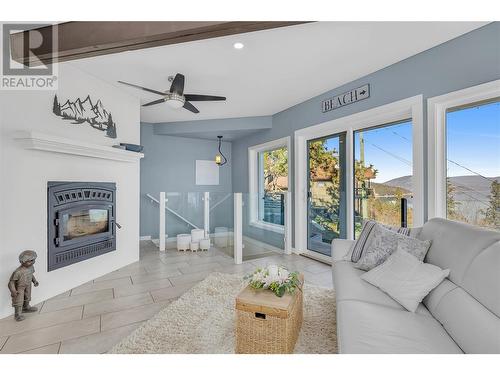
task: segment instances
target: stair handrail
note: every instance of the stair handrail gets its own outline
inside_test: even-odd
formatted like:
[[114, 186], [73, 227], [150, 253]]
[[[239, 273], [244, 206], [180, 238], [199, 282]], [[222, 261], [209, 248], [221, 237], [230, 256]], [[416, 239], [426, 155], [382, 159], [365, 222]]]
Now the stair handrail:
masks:
[[[172, 209], [165, 205], [165, 209], [170, 212], [174, 215], [191, 226], [195, 229], [199, 229], [199, 227], [194, 224]], [[155, 202], [158, 204], [160, 204], [159, 200], [152, 196], [151, 194], [147, 193], [146, 194], [146, 195], [150, 200]], [[168, 201], [168, 199], [165, 200]]]
[[210, 211], [211, 211], [230, 197], [232, 196], [232, 193], [229, 193], [225, 196], [219, 201], [212, 206], [210, 207]]

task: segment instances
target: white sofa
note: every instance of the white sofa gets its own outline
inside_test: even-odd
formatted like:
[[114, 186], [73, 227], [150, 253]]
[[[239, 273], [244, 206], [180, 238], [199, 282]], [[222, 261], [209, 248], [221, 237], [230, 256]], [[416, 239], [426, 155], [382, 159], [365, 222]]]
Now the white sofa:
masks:
[[332, 241], [333, 277], [337, 307], [337, 332], [339, 353], [500, 353], [500, 232], [487, 230], [456, 222], [437, 218], [429, 220], [424, 226], [418, 238], [433, 240], [425, 261], [445, 269], [450, 269], [450, 275], [424, 299], [415, 313], [409, 312], [381, 290], [358, 277], [364, 272], [353, 267], [353, 263], [343, 259], [355, 241], [337, 240]]

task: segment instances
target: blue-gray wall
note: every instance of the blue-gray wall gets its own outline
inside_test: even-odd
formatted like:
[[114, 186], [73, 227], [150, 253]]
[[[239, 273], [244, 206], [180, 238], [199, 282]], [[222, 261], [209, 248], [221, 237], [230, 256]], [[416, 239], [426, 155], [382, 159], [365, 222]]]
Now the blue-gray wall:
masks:
[[[292, 149], [291, 156], [293, 162], [293, 139], [294, 131], [406, 98], [422, 94], [424, 99], [498, 79], [500, 78], [500, 22], [495, 22], [385, 68], [273, 115], [272, 129], [263, 131], [233, 142], [232, 153], [233, 161], [233, 191], [248, 192], [248, 147], [286, 136], [292, 136]], [[367, 83], [370, 83], [370, 98], [323, 114], [321, 108], [321, 101]], [[427, 156], [427, 115], [425, 109], [424, 118], [424, 155]], [[336, 74], [333, 61], [331, 71], [320, 72], [322, 74]], [[294, 177], [292, 168], [292, 182]]]
[[[413, 96], [422, 94], [424, 99], [498, 79], [500, 78], [500, 22], [495, 22], [366, 76], [325, 93], [278, 113], [272, 116], [272, 128], [259, 131], [233, 141], [231, 153], [232, 173], [228, 172], [230, 181], [225, 182], [221, 175], [221, 191], [248, 192], [248, 147], [286, 136], [292, 136], [292, 145], [291, 156], [293, 162], [293, 136], [295, 130], [332, 120]], [[160, 135], [153, 136], [152, 126], [142, 126], [141, 137], [146, 149], [146, 156], [141, 165], [141, 189], [143, 194], [150, 191], [157, 194], [162, 185], [172, 191], [203, 191], [194, 185], [194, 159], [212, 159], [215, 142], [182, 138], [176, 138]], [[370, 82], [370, 98], [323, 114], [321, 108], [322, 100], [360, 86]], [[151, 211], [142, 200], [141, 205], [141, 234], [147, 234], [155, 225], [151, 223], [151, 212], [157, 216], [157, 212]], [[427, 120], [426, 108], [424, 104], [424, 158], [427, 154]], [[330, 70], [317, 74], [335, 74], [334, 61]], [[235, 127], [244, 126], [245, 119], [238, 118]], [[157, 177], [158, 170], [166, 170], [165, 176]], [[255, 123], [254, 118], [248, 118], [248, 127]], [[224, 126], [230, 125], [232, 119], [224, 119]], [[188, 151], [190, 147], [197, 148], [192, 153]], [[294, 181], [292, 164], [291, 176]], [[182, 167], [177, 167], [177, 163], [181, 163]]]
[[[190, 198], [200, 210], [188, 210], [189, 219], [197, 225], [203, 227], [203, 217], [199, 198], [204, 191], [213, 192], [213, 199], [220, 199], [224, 194], [232, 191], [231, 143], [223, 142], [222, 150], [229, 160], [228, 164], [220, 168], [219, 185], [209, 186], [199, 186], [195, 184], [195, 160], [212, 160], [215, 156], [218, 144], [216, 140], [205, 140], [167, 136], [163, 135], [155, 135], [153, 131], [153, 125], [142, 123], [141, 128], [141, 143], [144, 147], [145, 156], [141, 161], [140, 175], [141, 185], [140, 235], [145, 236], [151, 235], [154, 239], [158, 237], [158, 222], [159, 218], [158, 205], [144, 196], [149, 193], [158, 199], [160, 191], [183, 193], [182, 198], [187, 199], [187, 193], [198, 192], [198, 194], [190, 194]], [[167, 217], [167, 234], [172, 237], [178, 233], [189, 233], [191, 228], [169, 213]], [[170, 203], [175, 204], [179, 197], [172, 197]], [[222, 213], [226, 206], [221, 206], [216, 212]], [[230, 208], [226, 207], [228, 212], [232, 213]], [[212, 220], [215, 225], [216, 220]]]

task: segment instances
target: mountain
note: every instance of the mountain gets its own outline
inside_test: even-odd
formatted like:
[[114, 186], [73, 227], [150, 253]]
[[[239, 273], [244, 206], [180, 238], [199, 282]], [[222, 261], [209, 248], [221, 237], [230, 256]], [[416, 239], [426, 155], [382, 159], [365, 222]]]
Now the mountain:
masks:
[[96, 116], [95, 121], [99, 123], [103, 123], [108, 121], [109, 113], [103, 106], [103, 105], [100, 98], [92, 108]]
[[97, 116], [97, 115], [93, 109], [93, 105], [89, 95], [83, 102], [79, 99], [77, 99], [76, 105], [79, 106], [80, 114], [80, 119], [82, 119], [90, 123], [94, 123]]
[[460, 201], [472, 201], [477, 200], [485, 203], [489, 201], [489, 197], [491, 190], [491, 184], [493, 180], [500, 181], [500, 177], [492, 177], [487, 179], [480, 176], [457, 176], [450, 178], [450, 182], [455, 189], [454, 196], [455, 200]]
[[373, 181], [371, 185], [373, 189], [376, 196], [395, 196], [399, 193], [403, 194], [403, 196], [408, 197], [406, 196], [411, 195], [411, 190], [403, 187], [398, 186], [394, 186], [388, 185], [384, 183], [373, 183]]
[[412, 176], [403, 176], [384, 182], [385, 183], [380, 183], [381, 185], [385, 185], [393, 187], [399, 187], [409, 191], [413, 190], [412, 189]]
[[58, 104], [57, 96], [54, 97], [54, 103], [53, 112], [56, 116], [60, 116], [64, 119], [74, 120], [78, 123], [86, 122], [98, 130], [106, 131], [106, 135], [112, 138], [116, 138], [116, 124], [112, 121], [110, 112], [105, 109], [103, 104], [100, 99], [94, 104], [93, 104], [89, 94], [83, 101], [79, 97], [73, 102], [68, 99], [63, 105]]
[[[500, 181], [500, 177], [490, 177], [486, 178], [476, 175], [468, 175], [466, 176], [458, 176], [450, 177], [449, 180], [453, 188], [455, 189], [454, 194], [454, 200], [461, 202], [475, 200], [486, 202], [489, 200], [491, 185], [492, 181], [496, 179], [496, 180]], [[382, 183], [379, 185], [385, 185], [393, 187], [400, 187], [407, 190], [412, 190], [412, 176], [402, 176]]]
[[75, 103], [71, 102], [68, 99], [61, 107], [61, 116], [68, 118], [77, 119], [81, 114]]

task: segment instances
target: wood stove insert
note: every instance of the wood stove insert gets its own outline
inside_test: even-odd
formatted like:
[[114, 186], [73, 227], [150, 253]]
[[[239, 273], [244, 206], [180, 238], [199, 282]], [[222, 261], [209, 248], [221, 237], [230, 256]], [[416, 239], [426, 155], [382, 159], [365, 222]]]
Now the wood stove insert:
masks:
[[115, 218], [116, 214], [116, 183], [90, 182], [67, 182], [49, 181], [48, 186], [48, 219], [47, 223], [48, 231], [48, 271], [50, 271], [116, 250]]

